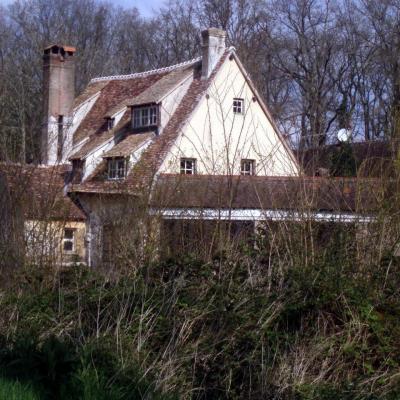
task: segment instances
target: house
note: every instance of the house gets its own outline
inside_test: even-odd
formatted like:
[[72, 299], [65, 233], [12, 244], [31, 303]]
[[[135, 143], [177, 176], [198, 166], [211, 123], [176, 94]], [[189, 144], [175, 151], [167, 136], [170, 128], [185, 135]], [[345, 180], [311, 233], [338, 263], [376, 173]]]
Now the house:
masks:
[[24, 261], [28, 264], [68, 265], [78, 263], [85, 263], [86, 259], [85, 248], [86, 216], [65, 194], [64, 190], [66, 179], [69, 174], [69, 169], [67, 165], [44, 166], [26, 165], [10, 163], [0, 163], [0, 200], [1, 206], [0, 251], [0, 267], [14, 267]]
[[[88, 265], [96, 266], [111, 260], [124, 251], [127, 259], [135, 252], [136, 257], [149, 250], [150, 243], [164, 242], [175, 234], [169, 230], [175, 221], [187, 224], [228, 222], [230, 232], [247, 232], [263, 221], [299, 220], [305, 218], [346, 223], [368, 223], [378, 206], [371, 194], [380, 187], [367, 186], [354, 179], [304, 179], [302, 169], [294, 153], [280, 133], [266, 106], [234, 49], [225, 47], [225, 31], [210, 28], [202, 32], [202, 57], [160, 69], [126, 75], [93, 78], [81, 95], [74, 99], [74, 47], [53, 45], [44, 50], [44, 114], [42, 138], [42, 161], [48, 171], [61, 167], [69, 171], [64, 178], [64, 191], [86, 219], [85, 256]], [[196, 241], [190, 232], [185, 232], [189, 241]], [[67, 240], [70, 232], [62, 237]]]

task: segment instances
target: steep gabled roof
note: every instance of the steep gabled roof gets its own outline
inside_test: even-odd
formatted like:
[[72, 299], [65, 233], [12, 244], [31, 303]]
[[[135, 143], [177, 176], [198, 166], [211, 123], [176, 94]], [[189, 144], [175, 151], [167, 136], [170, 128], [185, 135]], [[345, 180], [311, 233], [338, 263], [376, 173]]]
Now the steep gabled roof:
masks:
[[180, 134], [183, 126], [188, 120], [189, 116], [193, 112], [203, 95], [210, 85], [223, 63], [229, 55], [231, 51], [227, 50], [220, 59], [211, 75], [208, 79], [201, 79], [201, 75], [200, 64], [197, 62], [192, 65], [194, 78], [185, 95], [171, 118], [168, 122], [161, 135], [157, 136], [143, 153], [140, 159], [130, 172], [125, 180], [117, 182], [107, 181], [105, 174], [106, 167], [104, 163], [100, 164], [92, 175], [84, 183], [72, 186], [71, 191], [82, 192], [107, 193], [119, 192], [138, 193], [146, 192], [150, 190], [154, 176], [158, 170], [173, 144]]
[[110, 109], [121, 104], [124, 101], [138, 95], [151, 86], [161, 78], [166, 75], [166, 71], [158, 74], [154, 74], [138, 78], [116, 80], [114, 79], [107, 81], [91, 82], [89, 86], [94, 84], [96, 87], [99, 83], [102, 87], [99, 96], [91, 109], [85, 117], [74, 134], [73, 141], [75, 145], [87, 137], [94, 135], [98, 136], [108, 131], [106, 117]]

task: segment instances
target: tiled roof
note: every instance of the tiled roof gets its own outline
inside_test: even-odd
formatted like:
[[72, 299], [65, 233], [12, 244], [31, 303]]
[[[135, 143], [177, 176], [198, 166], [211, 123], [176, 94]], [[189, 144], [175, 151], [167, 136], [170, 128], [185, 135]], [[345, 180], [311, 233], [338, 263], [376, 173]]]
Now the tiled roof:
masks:
[[46, 220], [53, 219], [65, 221], [72, 220], [85, 220], [85, 215], [68, 197], [64, 195], [64, 186], [69, 176], [69, 165], [49, 166], [44, 166], [24, 165], [12, 163], [0, 163], [0, 183], [3, 187], [1, 191], [3, 196], [7, 195], [12, 201], [13, 206], [19, 208], [23, 213], [26, 218], [31, 219]]
[[164, 208], [185, 208], [250, 209], [309, 210], [318, 211], [355, 212], [368, 212], [377, 211], [385, 194], [385, 189], [379, 179], [333, 178], [289, 177], [257, 177], [235, 176], [187, 175], [175, 175], [161, 174], [157, 180], [151, 202], [152, 206]]
[[129, 135], [117, 144], [110, 150], [104, 154], [103, 153], [103, 158], [121, 157], [125, 157], [131, 154], [139, 147], [151, 138], [155, 136], [154, 132], [146, 132], [144, 133], [135, 133]]
[[73, 140], [74, 144], [78, 143], [85, 138], [94, 135], [100, 135], [108, 131], [106, 117], [109, 110], [118, 105], [125, 100], [138, 95], [164, 76], [167, 72], [132, 79], [116, 80], [111, 80], [107, 82], [95, 82], [88, 85], [102, 86], [99, 96], [89, 112], [83, 120], [74, 135]]
[[79, 106], [86, 101], [99, 92], [106, 86], [108, 82], [107, 81], [103, 81], [101, 82], [97, 82], [89, 83], [89, 84], [85, 89], [74, 101], [74, 108], [78, 107]]
[[80, 149], [72, 154], [69, 158], [69, 160], [75, 160], [84, 158], [90, 153], [94, 150], [114, 137], [117, 141], [119, 135], [122, 135], [126, 130], [130, 129], [130, 112], [125, 112], [121, 119], [118, 123], [114, 128], [110, 130], [106, 130], [100, 133], [90, 135], [87, 140]]
[[149, 146], [143, 153], [140, 159], [130, 172], [125, 180], [116, 182], [110, 182], [105, 179], [105, 166], [96, 168], [96, 171], [83, 183], [72, 187], [71, 191], [101, 193], [124, 192], [135, 193], [139, 194], [148, 192], [151, 188], [153, 177], [158, 170], [173, 144], [179, 135], [190, 114], [192, 113], [229, 53], [228, 49], [217, 64], [209, 79], [201, 79], [200, 63], [193, 64], [194, 72], [194, 78], [191, 84], [176, 110], [161, 134], [155, 138], [153, 142]]
[[153, 103], [157, 103], [174, 88], [181, 82], [193, 74], [193, 68], [187, 68], [185, 69], [177, 70], [170, 73], [162, 78], [153, 85], [147, 89], [139, 95], [127, 101], [127, 105], [132, 106]]

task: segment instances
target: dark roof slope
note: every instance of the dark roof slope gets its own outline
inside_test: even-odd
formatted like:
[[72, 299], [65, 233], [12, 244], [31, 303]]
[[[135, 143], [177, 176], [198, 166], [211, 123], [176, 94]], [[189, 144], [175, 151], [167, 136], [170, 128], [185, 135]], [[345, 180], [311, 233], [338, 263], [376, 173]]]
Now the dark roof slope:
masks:
[[108, 131], [106, 117], [110, 109], [121, 104], [121, 110], [125, 107], [122, 102], [135, 96], [137, 96], [167, 74], [167, 72], [161, 72], [157, 74], [153, 74], [137, 78], [116, 80], [117, 79], [106, 81], [106, 84], [102, 81], [98, 82], [96, 81], [89, 84], [88, 91], [92, 85], [100, 90], [100, 95], [91, 109], [79, 126], [74, 135], [73, 142], [76, 144], [85, 138], [95, 134], [99, 135]]
[[0, 183], [3, 187], [1, 193], [11, 199], [13, 204], [19, 207], [27, 219], [49, 220], [53, 219], [66, 221], [69, 220], [85, 220], [85, 215], [64, 193], [64, 186], [69, 174], [69, 168], [67, 165], [51, 166], [43, 166], [25, 165], [10, 163], [0, 163]]
[[378, 210], [386, 194], [386, 190], [379, 179], [331, 178], [291, 177], [257, 177], [235, 176], [187, 175], [161, 174], [157, 180], [151, 202], [151, 206], [165, 208], [199, 208], [232, 209], [294, 210], [303, 210], [341, 212], [370, 212]]

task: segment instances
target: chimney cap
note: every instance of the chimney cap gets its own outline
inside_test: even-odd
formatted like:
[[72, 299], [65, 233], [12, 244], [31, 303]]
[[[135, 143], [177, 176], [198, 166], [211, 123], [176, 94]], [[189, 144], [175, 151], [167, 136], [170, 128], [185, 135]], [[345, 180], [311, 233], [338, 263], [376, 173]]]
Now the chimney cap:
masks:
[[54, 44], [52, 44], [44, 48], [44, 50], [45, 52], [49, 50], [54, 48], [58, 48], [62, 49], [66, 52], [74, 53], [76, 52], [76, 48], [72, 46], [66, 45]]
[[212, 36], [214, 37], [218, 37], [225, 38], [227, 34], [225, 33], [227, 32], [221, 29], [211, 27], [206, 29], [201, 32], [202, 37], [205, 38]]

